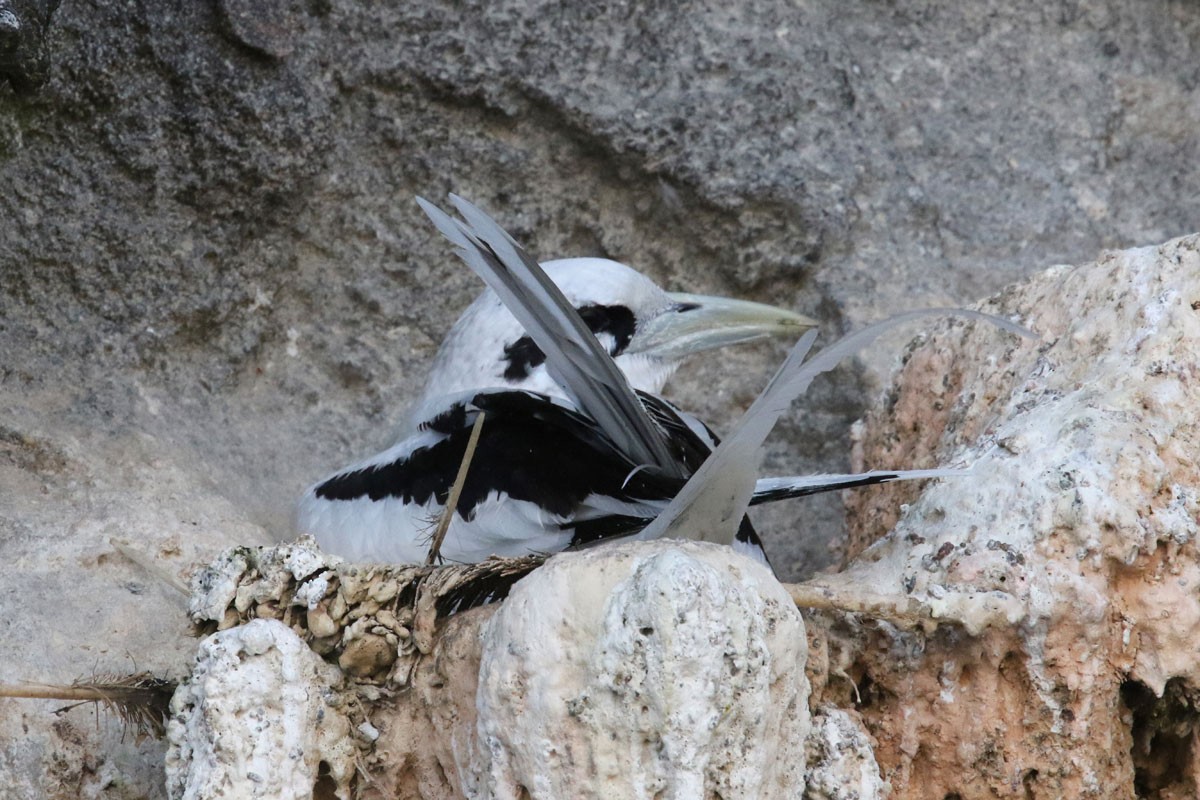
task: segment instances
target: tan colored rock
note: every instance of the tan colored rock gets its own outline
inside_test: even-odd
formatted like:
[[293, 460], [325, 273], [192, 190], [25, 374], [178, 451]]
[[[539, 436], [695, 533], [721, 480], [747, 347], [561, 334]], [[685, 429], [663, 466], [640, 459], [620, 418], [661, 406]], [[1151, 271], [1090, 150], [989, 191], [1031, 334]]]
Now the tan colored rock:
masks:
[[390, 800], [395, 797], [429, 800], [453, 800], [462, 797], [459, 759], [464, 757], [477, 720], [476, 698], [481, 652], [480, 631], [500, 607], [488, 606], [451, 617], [442, 624], [433, 653], [417, 659], [405, 676], [404, 690], [392, 700], [369, 712], [370, 722], [380, 733], [367, 762], [372, 780], [361, 788], [363, 800]]
[[827, 623], [861, 699], [831, 678], [828, 701], [854, 702], [878, 745], [874, 753], [897, 798], [1198, 796], [1196, 687], [1200, 687], [1200, 564], [1196, 544], [1200, 515], [1200, 236], [1106, 256], [1094, 265], [1055, 268], [986, 304], [986, 310], [1014, 315], [1043, 336], [1041, 345], [1016, 344], [986, 328], [952, 323], [913, 348], [886, 399], [861, 428], [855, 456], [859, 465], [974, 464], [973, 476], [917, 489], [899, 485], [855, 496], [850, 552], [859, 554], [844, 572], [825, 580], [938, 602], [946, 616], [970, 616], [959, 600], [973, 593], [1003, 593], [1024, 608], [1021, 622], [973, 636], [945, 628], [929, 636], [869, 623], [845, 636], [845, 620]]
[[358, 632], [357, 636], [350, 640], [338, 658], [338, 665], [349, 674], [359, 678], [368, 677], [386, 671], [395, 662], [397, 654], [396, 647], [388, 642], [385, 637], [369, 632]]
[[[187, 597], [173, 586], [230, 545], [268, 542], [270, 537], [231, 502], [198, 485], [192, 473], [154, 455], [159, 444], [150, 436], [129, 434], [117, 447], [100, 431], [82, 433], [60, 424], [71, 413], [49, 397], [31, 397], [29, 401], [47, 411], [43, 424], [0, 401], [0, 563], [0, 683], [20, 685], [32, 681], [66, 685], [98, 675], [118, 675], [146, 671], [162, 678], [179, 679], [185, 675], [197, 646], [186, 617]], [[160, 800], [165, 796], [162, 767], [165, 742], [138, 739], [119, 717], [94, 704], [0, 698], [0, 797], [22, 800], [74, 800], [83, 796], [115, 800], [117, 793]], [[153, 570], [126, 557], [119, 547], [138, 553]], [[17, 442], [10, 440], [10, 425], [26, 432]]]
[[[227, 616], [219, 604], [251, 596], [257, 603], [235, 612], [243, 623], [215, 636], [234, 635], [262, 622], [257, 609], [313, 604], [307, 614], [292, 613], [290, 632], [335, 660], [348, 678], [340, 705], [354, 710], [346, 722], [371, 741], [359, 762], [370, 779], [357, 782], [362, 798], [520, 797], [524, 791], [532, 798], [637, 796], [648, 791], [682, 799], [716, 793], [729, 797], [792, 798], [803, 789], [808, 722], [805, 627], [789, 596], [766, 568], [722, 546], [677, 542], [628, 543], [555, 556], [515, 587], [506, 602], [439, 620], [411, 610], [411, 579], [425, 568], [345, 565], [320, 553], [310, 538], [295, 543], [223, 556], [197, 579], [196, 622], [209, 625]], [[329, 633], [330, 616], [317, 613], [334, 585], [347, 599], [344, 621]], [[173, 739], [203, 751], [208, 734], [204, 727], [173, 733]], [[430, 630], [428, 651], [411, 645], [404, 621]], [[298, 560], [317, 563], [306, 579], [287, 566]], [[188, 759], [173, 747], [172, 762]], [[423, 586], [439, 585], [437, 577], [421, 581]]]

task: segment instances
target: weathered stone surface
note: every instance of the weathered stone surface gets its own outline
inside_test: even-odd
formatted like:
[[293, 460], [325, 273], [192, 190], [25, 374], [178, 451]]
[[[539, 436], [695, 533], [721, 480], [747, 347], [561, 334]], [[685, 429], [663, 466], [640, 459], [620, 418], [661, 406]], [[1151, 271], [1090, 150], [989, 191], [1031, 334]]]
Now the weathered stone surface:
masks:
[[[384, 444], [447, 325], [478, 288], [417, 213], [410, 196], [455, 190], [478, 201], [543, 256], [601, 254], [631, 261], [667, 285], [788, 303], [841, 329], [910, 305], [971, 301], [1050, 261], [1087, 261], [1097, 248], [1157, 242], [1193, 229], [1200, 209], [1200, 150], [1195, 67], [1200, 15], [1189, 3], [881, 5], [751, 3], [692, 8], [627, 4], [230, 3], [63, 4], [34, 42], [45, 51], [0, 65], [0, 602], [4, 617], [0, 680], [55, 680], [130, 667], [180, 674], [190, 648], [172, 591], [113, 551], [109, 536], [133, 540], [175, 574], [233, 544], [255, 544], [284, 535], [292, 497], [322, 471]], [[75, 710], [57, 733], [44, 704], [0, 702], [3, 780], [16, 798], [157, 793], [153, 770], [137, 767], [146, 752]], [[818, 386], [771, 445], [767, 467], [778, 472], [845, 466], [848, 424], [868, 402], [871, 379], [850, 367]], [[671, 395], [721, 428], [748, 403], [779, 351], [752, 349], [693, 365], [676, 379]], [[794, 575], [825, 561], [842, 528], [839, 502], [831, 497], [765, 513], [769, 546], [783, 572]], [[62, 752], [92, 752], [92, 767], [65, 770]], [[53, 2], [11, 0], [9, 10], [48, 12]], [[39, 596], [61, 608], [51, 627]], [[876, 368], [892, 357], [884, 347], [867, 359]]]
[[[370, 712], [376, 745], [368, 760], [380, 796], [561, 796], [568, 785], [583, 795], [602, 785], [628, 797], [644, 786], [690, 798], [717, 786], [723, 796], [795, 796], [802, 782], [809, 797], [1191, 797], [1197, 795], [1200, 588], [1200, 392], [1195, 355], [1200, 349], [1200, 234], [1158, 246], [1110, 254], [1094, 265], [1051, 269], [985, 303], [987, 310], [1017, 318], [1040, 334], [1041, 341], [1016, 340], [987, 325], [948, 323], [912, 346], [885, 405], [867, 418], [858, 436], [859, 458], [884, 457], [901, 445], [910, 458], [973, 464], [973, 475], [930, 483], [921, 493], [859, 510], [852, 544], [857, 553], [846, 569], [816, 582], [844, 592], [917, 601], [931, 614], [902, 628], [869, 614], [811, 611], [803, 627], [781, 611], [781, 590], [761, 568], [723, 550], [667, 541], [558, 555], [515, 587], [505, 604], [451, 619], [412, 668], [392, 669], [382, 689], [402, 678], [404, 693]], [[316, 609], [335, 589], [322, 575], [356, 568], [330, 564], [303, 542], [261, 560], [261, 586], [292, 586], [299, 572], [312, 576], [294, 592], [301, 605]], [[368, 619], [373, 632], [393, 621], [371, 597], [396, 598], [385, 574], [365, 572], [344, 619]], [[762, 751], [746, 732], [759, 734], [781, 753], [775, 760], [807, 769], [774, 781], [718, 783], [703, 769], [718, 762], [720, 776], [763, 775]], [[808, 670], [802, 689], [775, 678], [789, 656]], [[288, 595], [257, 589], [244, 593], [270, 606], [291, 606]], [[780, 697], [808, 695], [814, 714]], [[356, 635], [354, 621], [344, 628], [342, 642]], [[216, 620], [222, 604], [202, 602]], [[947, 377], [931, 390], [930, 372]], [[243, 592], [224, 588], [228, 604]]]
[[36, 91], [48, 80], [50, 71], [50, 38], [54, 13], [59, 4], [59, 0], [0, 0], [0, 85], [7, 83], [13, 91], [24, 94]]
[[806, 648], [803, 621], [788, 596], [767, 569], [727, 548], [688, 542], [659, 541], [610, 546], [555, 557], [518, 584], [502, 607], [483, 627], [476, 705], [478, 715], [469, 760], [459, 754], [458, 769], [467, 796], [483, 798], [631, 797], [656, 794], [665, 798], [723, 797], [794, 798], [803, 790], [809, 687], [804, 671]]
[[358, 753], [340, 692], [343, 675], [312, 652], [302, 639], [280, 621], [259, 619], [209, 636], [201, 643], [194, 668], [172, 700], [165, 785], [172, 800], [206, 800], [210, 798], [262, 798], [266, 800], [310, 800], [315, 796], [350, 800]]
[[890, 795], [891, 787], [882, 779], [873, 752], [874, 744], [855, 715], [842, 709], [828, 707], [813, 715], [813, 727], [807, 740], [809, 750], [805, 780], [804, 800], [882, 800]]
[[[916, 498], [903, 491], [859, 509], [852, 539], [858, 558], [830, 581], [923, 598], [948, 617], [970, 614], [960, 601], [973, 593], [1002, 593], [1024, 609], [1018, 624], [971, 635], [944, 629], [929, 637], [868, 624], [849, 637], [830, 631], [841, 658], [831, 658], [857, 685], [859, 711], [876, 742], [875, 757], [898, 797], [1193, 797], [1200, 791], [1196, 769], [1200, 664], [1194, 655], [1200, 636], [1200, 394], [1196, 354], [1200, 352], [1200, 235], [1106, 256], [1093, 265], [1055, 268], [988, 301], [987, 310], [1015, 315], [1044, 337], [1039, 346], [1008, 347], [991, 331], [964, 325], [945, 328], [913, 348], [882, 409], [869, 415], [858, 441], [862, 459], [905, 457], [974, 464], [974, 476], [935, 483]], [[846, 685], [831, 678], [826, 688], [846, 701]], [[910, 500], [897, 522], [893, 509]]]
[[[196, 675], [178, 693], [167, 764], [176, 792], [200, 800], [219, 797], [220, 780], [237, 782], [229, 765], [252, 760], [253, 741], [235, 741], [220, 758], [212, 755], [253, 710], [277, 693], [249, 682], [269, 661], [242, 670], [228, 657], [266, 612], [290, 625], [289, 641], [306, 642], [342, 668], [344, 682], [320, 671], [330, 707], [345, 708], [349, 726], [360, 731], [359, 779], [348, 782], [358, 797], [518, 797], [523, 789], [538, 797], [634, 796], [651, 789], [682, 798], [718, 791], [722, 796], [793, 797], [803, 788], [808, 718], [805, 626], [786, 592], [762, 565], [721, 546], [686, 542], [631, 543], [554, 556], [516, 586], [506, 602], [439, 619], [423, 619], [424, 599], [414, 597], [414, 568], [355, 566], [325, 555], [308, 539], [253, 552], [229, 551], [203, 571], [190, 606], [196, 622], [232, 624], [201, 644]], [[307, 737], [304, 752], [313, 753], [323, 725], [311, 720], [293, 738]], [[312, 609], [330, 607], [328, 634], [311, 629]], [[304, 710], [291, 702], [269, 712], [297, 718]], [[245, 708], [234, 703], [236, 680], [247, 683]], [[826, 773], [844, 748], [821, 752]], [[422, 588], [445, 580], [444, 572], [422, 582]], [[428, 646], [421, 650], [420, 629], [428, 626]], [[309, 774], [301, 769], [290, 777], [303, 784]], [[212, 703], [203, 700], [215, 679]]]

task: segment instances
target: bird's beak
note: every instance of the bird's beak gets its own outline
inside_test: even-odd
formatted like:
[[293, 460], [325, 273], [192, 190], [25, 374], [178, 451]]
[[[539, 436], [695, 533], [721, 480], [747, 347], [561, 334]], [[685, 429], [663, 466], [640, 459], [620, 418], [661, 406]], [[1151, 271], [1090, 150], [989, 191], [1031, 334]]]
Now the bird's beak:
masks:
[[667, 293], [674, 305], [644, 325], [631, 340], [625, 353], [643, 353], [666, 359], [680, 358], [701, 351], [771, 337], [796, 337], [819, 324], [813, 319], [787, 310], [759, 303], [719, 297], [681, 293]]

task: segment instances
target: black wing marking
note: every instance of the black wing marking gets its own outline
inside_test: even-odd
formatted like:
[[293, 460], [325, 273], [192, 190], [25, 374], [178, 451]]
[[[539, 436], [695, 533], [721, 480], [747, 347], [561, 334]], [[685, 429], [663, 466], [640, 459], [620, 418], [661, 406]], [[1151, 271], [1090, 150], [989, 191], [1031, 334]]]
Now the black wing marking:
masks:
[[698, 539], [729, 543], [737, 533], [735, 528], [753, 496], [752, 485], [746, 478], [757, 473], [760, 447], [780, 417], [817, 376], [834, 368], [844, 359], [904, 322], [932, 315], [958, 316], [986, 322], [1018, 335], [1036, 339], [1032, 332], [1001, 317], [961, 308], [932, 308], [902, 313], [847, 335], [826, 347], [807, 361], [803, 361], [817, 333], [809, 330], [795, 345], [785, 361], [724, 441], [648, 528], [647, 536], [679, 535]]
[[774, 572], [774, 569], [767, 556], [761, 540], [751, 522], [748, 516], [744, 516], [735, 535], [735, 540], [754, 547], [759, 551], [763, 559]]
[[[456, 510], [463, 519], [472, 519], [475, 508], [493, 492], [535, 503], [555, 515], [570, 516], [590, 494], [600, 494], [628, 501], [670, 499], [683, 482], [650, 470], [639, 470], [596, 423], [579, 412], [538, 393], [515, 391], [479, 392], [467, 402], [456, 403], [424, 426], [445, 435], [441, 441], [418, 449], [394, 461], [339, 474], [316, 487], [315, 495], [328, 500], [352, 500], [363, 496], [376, 501], [391, 497], [422, 506], [432, 498], [445, 504], [479, 410], [488, 414]], [[676, 447], [677, 458], [692, 460], [697, 456], [694, 441], [681, 441]]]
[[[876, 485], [895, 481], [918, 480], [945, 477], [959, 477], [970, 474], [970, 470], [946, 469], [904, 471], [876, 471], [854, 474], [801, 476], [759, 479], [748, 504], [754, 506], [824, 493]], [[654, 518], [623, 515], [614, 515], [576, 522], [571, 526], [576, 534], [571, 542], [572, 547], [583, 546], [607, 539], [632, 535], [642, 530], [652, 522]], [[745, 516], [734, 539], [761, 547], [761, 541]]]
[[808, 496], [820, 493], [900, 481], [966, 476], [970, 474], [970, 469], [929, 469], [924, 470], [872, 471], [861, 473], [817, 475], [759, 479], [750, 501], [750, 505]]
[[[574, 532], [570, 547], [575, 548], [585, 547], [607, 540], [633, 535], [641, 531], [651, 522], [653, 518], [619, 515], [612, 515], [575, 523], [572, 527]], [[738, 541], [756, 547], [762, 552], [763, 559], [767, 561], [766, 553], [761, 540], [748, 516], [744, 515], [734, 538]]]
[[757, 488], [751, 497], [749, 505], [752, 506], [789, 499], [804, 497], [827, 492], [875, 485], [894, 480], [898, 477], [895, 473], [880, 473], [872, 475], [849, 479], [830, 484], [818, 485], [807, 484], [794, 486], [779, 486], [775, 488], [761, 490]]

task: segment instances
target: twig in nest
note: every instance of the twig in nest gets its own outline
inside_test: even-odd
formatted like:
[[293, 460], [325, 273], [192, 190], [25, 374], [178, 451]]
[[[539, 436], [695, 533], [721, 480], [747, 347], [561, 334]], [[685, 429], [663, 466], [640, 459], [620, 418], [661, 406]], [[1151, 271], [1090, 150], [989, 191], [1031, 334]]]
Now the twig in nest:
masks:
[[425, 566], [431, 566], [440, 560], [440, 549], [452, 520], [477, 446], [485, 415], [483, 411], [479, 411], [474, 423], [465, 449], [464, 455], [433, 537], [425, 562]]
[[170, 700], [177, 686], [174, 681], [158, 678], [147, 671], [130, 676], [98, 675], [87, 681], [77, 679], [71, 686], [32, 683], [15, 685], [0, 684], [0, 697], [54, 699], [78, 702], [55, 713], [60, 713], [84, 702], [101, 703], [107, 710], [118, 715], [127, 726], [133, 726], [139, 736], [163, 737], [169, 713]]

